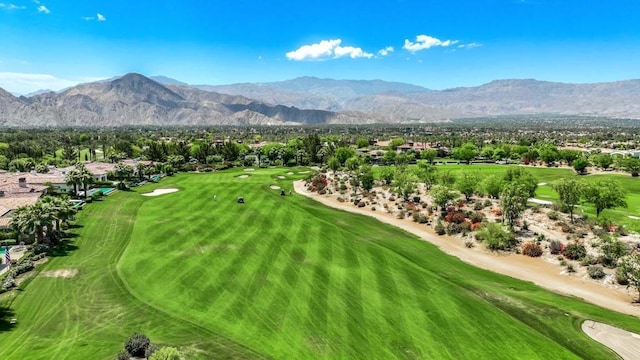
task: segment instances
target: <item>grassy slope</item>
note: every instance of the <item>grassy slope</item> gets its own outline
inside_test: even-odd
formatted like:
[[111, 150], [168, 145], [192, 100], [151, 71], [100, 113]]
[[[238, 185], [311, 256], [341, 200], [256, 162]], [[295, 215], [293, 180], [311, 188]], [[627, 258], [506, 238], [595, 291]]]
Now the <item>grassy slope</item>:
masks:
[[[584, 176], [577, 176], [573, 170], [564, 168], [530, 167], [524, 167], [531, 172], [540, 183], [547, 183], [547, 185], [539, 186], [536, 193], [537, 197], [544, 200], [558, 200], [558, 195], [552, 188], [551, 184], [561, 177], [577, 177], [587, 182], [594, 182], [598, 180], [617, 181], [627, 192], [627, 208], [607, 209], [600, 215], [610, 218], [617, 224], [623, 224], [629, 229], [636, 232], [640, 232], [640, 220], [631, 219], [627, 216], [636, 216], [640, 217], [640, 178], [634, 178], [625, 174], [604, 174]], [[510, 166], [500, 165], [453, 165], [437, 166], [437, 172], [448, 171], [454, 174], [459, 174], [465, 171], [473, 171], [477, 173], [481, 179], [487, 176], [494, 174], [500, 176], [504, 175]], [[582, 204], [582, 210], [591, 217], [595, 217], [595, 209], [590, 204]], [[374, 167], [374, 175], [380, 176], [381, 167]]]
[[[182, 188], [181, 192], [152, 199], [141, 208], [131, 241], [120, 263], [121, 274], [139, 297], [156, 306], [242, 341], [251, 347], [276, 358], [459, 358], [489, 359], [584, 358], [598, 359], [613, 358], [607, 350], [585, 337], [579, 329], [580, 320], [593, 318], [640, 330], [640, 326], [633, 318], [616, 314], [541, 290], [535, 286], [472, 267], [442, 253], [432, 246], [402, 231], [378, 223], [372, 219], [329, 209], [301, 196], [283, 197], [267, 186], [278, 182], [274, 176], [283, 170], [263, 170], [247, 179], [237, 179], [238, 172], [210, 175], [180, 176], [166, 181], [163, 186], [173, 185]], [[248, 202], [241, 206], [233, 201], [240, 194]], [[211, 199], [214, 193], [219, 195], [216, 203]]]
[[115, 264], [128, 244], [138, 209], [145, 199], [137, 194], [119, 192], [105, 200], [88, 206], [80, 213], [78, 223], [81, 227], [74, 231], [78, 236], [68, 254], [62, 254], [43, 266], [44, 270], [50, 270], [71, 268], [79, 270], [79, 275], [71, 279], [37, 277], [14, 299], [0, 296], [0, 308], [6, 309], [9, 303], [13, 314], [7, 314], [7, 318], [15, 316], [20, 322], [12, 330], [5, 319], [0, 319], [0, 347], [3, 359], [113, 359], [127, 337], [137, 331], [143, 332], [159, 343], [180, 344], [186, 347], [238, 358], [255, 358], [255, 354], [246, 350], [235, 343], [200, 326], [161, 310], [156, 310], [144, 304], [129, 293], [116, 272]]

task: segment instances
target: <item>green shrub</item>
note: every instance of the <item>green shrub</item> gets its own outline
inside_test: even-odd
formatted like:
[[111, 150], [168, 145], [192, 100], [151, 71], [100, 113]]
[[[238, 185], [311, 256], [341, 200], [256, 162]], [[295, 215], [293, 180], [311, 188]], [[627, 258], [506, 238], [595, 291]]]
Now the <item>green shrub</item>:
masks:
[[568, 264], [566, 267], [567, 271], [570, 273], [575, 273], [576, 271], [573, 265], [574, 264]]
[[616, 281], [619, 285], [623, 285], [624, 286], [629, 285], [629, 280], [627, 276], [622, 268], [618, 268], [615, 273]]
[[512, 232], [504, 228], [501, 224], [493, 223], [487, 223], [480, 229], [476, 235], [476, 239], [485, 243], [488, 249], [493, 251], [502, 250], [508, 250], [517, 245], [517, 240]]
[[117, 355], [116, 360], [128, 360], [131, 358], [126, 350], [121, 350]]
[[465, 246], [468, 248], [472, 248], [476, 245], [475, 244], [472, 240], [469, 240], [465, 241]]
[[441, 220], [438, 220], [438, 221], [435, 227], [435, 230], [438, 235], [444, 235], [446, 232], [446, 230]]
[[559, 217], [558, 213], [555, 211], [551, 211], [547, 213], [548, 218], [551, 220], [557, 220]]
[[593, 265], [597, 264], [597, 260], [594, 256], [590, 255], [587, 255], [581, 259], [580, 263], [582, 266], [586, 266]]
[[479, 201], [474, 204], [473, 209], [476, 211], [482, 210], [484, 207], [484, 205], [480, 202]]
[[180, 354], [176, 348], [170, 347], [163, 347], [156, 351], [155, 351], [151, 357], [149, 357], [149, 360], [180, 360]]
[[572, 260], [576, 260], [581, 259], [586, 256], [586, 249], [584, 245], [579, 243], [574, 242], [567, 245], [564, 249], [564, 256]]
[[541, 246], [538, 243], [534, 242], [526, 242], [522, 247], [522, 254], [525, 255], [532, 257], [538, 257], [542, 255], [543, 254], [543, 250]]
[[552, 240], [549, 245], [550, 253], [556, 255], [561, 253], [563, 249], [563, 246], [561, 242], [556, 240]]
[[600, 265], [593, 265], [588, 267], [587, 272], [590, 277], [594, 279], [600, 279], [604, 278], [606, 274], [603, 269], [604, 268]]
[[150, 344], [150, 341], [148, 337], [142, 334], [136, 333], [131, 336], [125, 343], [125, 349], [132, 357], [136, 357], [140, 358], [145, 356], [145, 353]]

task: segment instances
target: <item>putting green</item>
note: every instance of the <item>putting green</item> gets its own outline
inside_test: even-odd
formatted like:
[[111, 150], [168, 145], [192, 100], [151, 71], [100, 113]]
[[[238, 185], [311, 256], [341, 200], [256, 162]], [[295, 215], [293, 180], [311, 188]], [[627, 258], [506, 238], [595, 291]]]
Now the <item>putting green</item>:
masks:
[[[9, 359], [89, 358], [112, 359], [127, 336], [135, 331], [144, 332], [156, 342], [177, 346], [191, 358], [255, 358], [261, 356], [282, 359], [344, 358], [355, 359], [423, 359], [516, 359], [615, 359], [615, 355], [583, 334], [579, 326], [585, 318], [608, 323], [633, 331], [640, 331], [637, 319], [605, 310], [574, 299], [550, 293], [533, 285], [469, 266], [400, 230], [381, 224], [370, 218], [333, 210], [300, 195], [283, 196], [269, 188], [276, 183], [289, 193], [292, 180], [273, 180], [284, 173], [283, 169], [258, 169], [241, 182], [235, 178], [242, 170], [203, 174], [181, 174], [135, 191], [148, 192], [156, 188], [179, 188], [178, 192], [157, 197], [144, 197], [132, 192], [120, 192], [80, 212], [74, 251], [52, 259], [42, 270], [79, 269], [76, 278], [47, 278], [38, 276], [15, 299], [0, 298], [0, 305], [9, 305], [19, 324], [12, 328], [0, 320], [0, 347]], [[245, 205], [235, 202], [240, 195], [245, 198]], [[305, 177], [297, 174], [287, 179]], [[210, 197], [217, 193], [216, 203]]]

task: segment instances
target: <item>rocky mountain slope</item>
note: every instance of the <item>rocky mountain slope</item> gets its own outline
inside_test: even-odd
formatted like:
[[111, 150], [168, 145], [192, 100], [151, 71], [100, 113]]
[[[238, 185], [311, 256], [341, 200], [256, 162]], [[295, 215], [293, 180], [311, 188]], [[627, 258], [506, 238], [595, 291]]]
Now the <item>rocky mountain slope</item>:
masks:
[[142, 75], [136, 74], [129, 74], [110, 81], [82, 84], [68, 89], [60, 93], [50, 92], [28, 97], [16, 97], [5, 91], [0, 89], [0, 125], [9, 126], [110, 126], [133, 125], [191, 125], [296, 124], [356, 123], [366, 122], [368, 118], [361, 114], [345, 112], [339, 113], [321, 110], [302, 110], [297, 108], [279, 105], [270, 105], [241, 96], [220, 94], [179, 85], [163, 85]]

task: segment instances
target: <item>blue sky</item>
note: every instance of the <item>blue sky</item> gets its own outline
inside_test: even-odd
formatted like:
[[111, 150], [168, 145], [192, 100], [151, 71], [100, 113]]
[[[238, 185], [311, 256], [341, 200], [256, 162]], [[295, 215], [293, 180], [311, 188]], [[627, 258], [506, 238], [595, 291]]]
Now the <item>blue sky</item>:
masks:
[[118, 0], [0, 0], [0, 87], [13, 92], [26, 93], [42, 88], [58, 89], [78, 83], [117, 76], [129, 72], [167, 76], [193, 84], [220, 84], [287, 80], [301, 75], [344, 79], [379, 79], [412, 83], [434, 89], [478, 85], [496, 79], [521, 78], [580, 83], [640, 78], [640, 33], [640, 0], [490, 0], [486, 1], [372, 0], [367, 1], [303, 0], [164, 1]]

